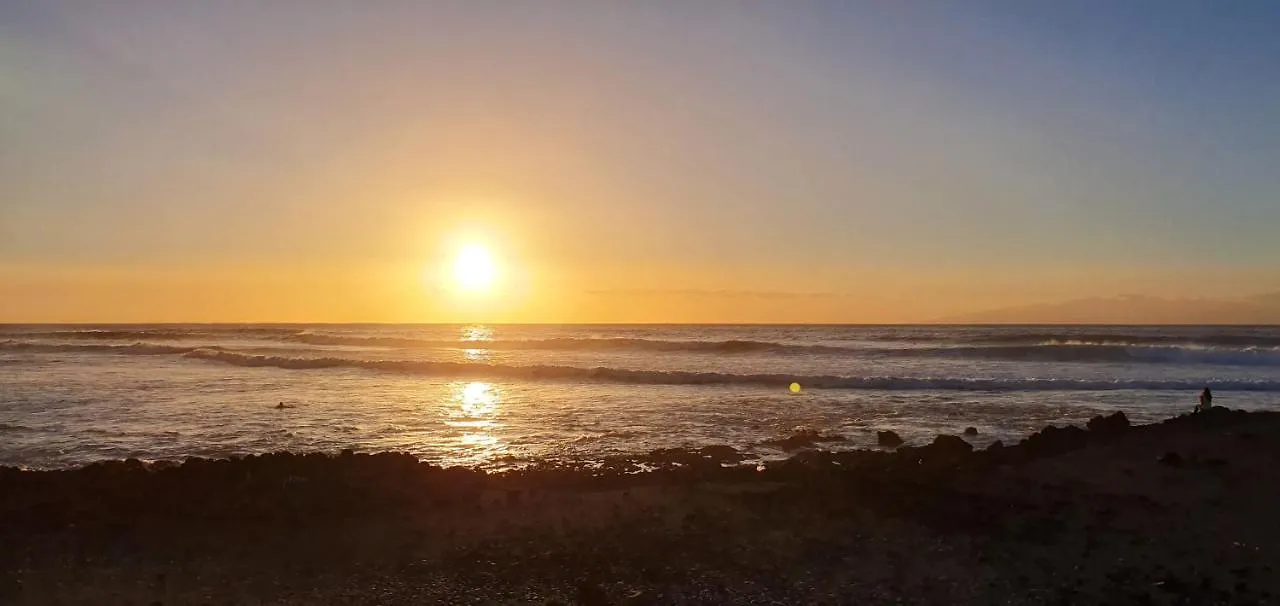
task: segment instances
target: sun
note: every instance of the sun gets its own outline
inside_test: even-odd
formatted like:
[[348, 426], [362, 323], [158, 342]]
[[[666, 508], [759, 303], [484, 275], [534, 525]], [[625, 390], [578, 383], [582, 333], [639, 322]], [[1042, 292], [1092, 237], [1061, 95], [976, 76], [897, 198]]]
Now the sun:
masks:
[[453, 278], [455, 286], [461, 291], [472, 293], [487, 292], [492, 290], [497, 280], [498, 268], [494, 257], [488, 248], [483, 245], [474, 243], [465, 245], [458, 250], [453, 262]]

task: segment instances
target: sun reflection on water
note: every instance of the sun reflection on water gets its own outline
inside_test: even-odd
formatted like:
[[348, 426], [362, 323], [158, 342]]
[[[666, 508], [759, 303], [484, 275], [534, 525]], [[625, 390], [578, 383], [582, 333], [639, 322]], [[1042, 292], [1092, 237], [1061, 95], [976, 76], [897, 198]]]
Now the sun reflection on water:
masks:
[[489, 451], [504, 452], [505, 450], [497, 437], [490, 434], [480, 433], [465, 433], [460, 439], [461, 444], [468, 447]]
[[452, 394], [445, 424], [463, 431], [458, 440], [459, 456], [466, 458], [492, 459], [507, 453], [507, 445], [493, 432], [503, 426], [498, 420], [501, 410], [501, 393], [494, 385], [483, 382], [459, 383], [450, 386]]
[[498, 403], [498, 395], [496, 391], [491, 385], [481, 382], [472, 382], [465, 385], [461, 391], [461, 403], [462, 409], [467, 415], [475, 417], [491, 415], [496, 411]]
[[483, 325], [462, 326], [460, 338], [464, 360], [471, 362], [480, 362], [489, 360], [489, 349], [482, 347], [485, 343], [493, 340], [493, 330]]
[[481, 325], [462, 326], [460, 341], [493, 341], [493, 332], [491, 328]]

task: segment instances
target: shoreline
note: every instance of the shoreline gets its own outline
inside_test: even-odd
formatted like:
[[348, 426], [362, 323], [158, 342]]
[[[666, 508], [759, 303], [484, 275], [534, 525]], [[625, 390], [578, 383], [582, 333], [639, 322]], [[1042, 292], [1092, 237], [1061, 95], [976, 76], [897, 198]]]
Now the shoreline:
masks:
[[[571, 457], [535, 460], [508, 455], [480, 465], [448, 465], [399, 450], [372, 451], [348, 448], [332, 450], [251, 452], [219, 456], [192, 455], [170, 458], [108, 458], [59, 467], [0, 464], [0, 479], [11, 473], [38, 474], [80, 473], [95, 469], [158, 472], [173, 472], [187, 465], [196, 466], [208, 464], [253, 465], [255, 461], [290, 460], [299, 459], [315, 465], [323, 459], [411, 457], [423, 473], [442, 471], [475, 473], [497, 481], [506, 476], [550, 471], [595, 474], [671, 472], [688, 465], [705, 474], [709, 461], [730, 472], [737, 467], [778, 467], [827, 459], [838, 465], [850, 459], [866, 463], [879, 457], [888, 459], [922, 450], [926, 456], [933, 451], [939, 438], [978, 458], [995, 457], [1002, 461], [1020, 456], [1019, 452], [1038, 452], [1047, 432], [1051, 437], [1068, 436], [1075, 448], [1099, 439], [1098, 426], [1111, 433], [1138, 430], [1197, 417], [1188, 413], [1149, 423], [1133, 423], [1122, 410], [1108, 414], [1095, 415], [1084, 422], [1047, 425], [1009, 445], [1001, 438], [992, 439], [965, 431], [936, 434], [928, 443], [914, 443], [901, 438], [896, 431], [866, 427], [867, 437], [858, 439], [839, 433], [826, 433], [806, 428], [798, 428], [788, 435], [763, 440], [745, 448], [722, 444], [669, 447], [592, 457]], [[1280, 411], [1231, 409], [1214, 406], [1214, 414], [1280, 416]], [[880, 434], [891, 434], [890, 441], [868, 445], [866, 441]], [[960, 439], [967, 449], [952, 439]], [[761, 447], [772, 452], [759, 452]]]
[[1133, 427], [1121, 413], [1092, 419], [1086, 427], [1046, 427], [1018, 443], [975, 450], [959, 436], [938, 436], [931, 444], [886, 450], [803, 451], [759, 468], [728, 446], [662, 450], [605, 460], [596, 468], [546, 463], [508, 472], [438, 467], [404, 454], [274, 454], [172, 462], [110, 461], [67, 470], [30, 471], [0, 466], [0, 542], [11, 546], [0, 558], [0, 596], [5, 603], [183, 603], [209, 601], [240, 603], [410, 603], [415, 601], [553, 603], [937, 602], [1097, 603], [1153, 600], [1157, 603], [1262, 602], [1280, 598], [1280, 532], [1273, 521], [1280, 494], [1268, 481], [1280, 459], [1280, 413], [1216, 409]]
[[[1029, 425], [1017, 432], [976, 423], [981, 429], [958, 422], [951, 426], [954, 431], [934, 433], [905, 425], [897, 419], [883, 423], [858, 419], [851, 425], [818, 429], [800, 423], [790, 430], [764, 434], [751, 441], [728, 443], [685, 441], [675, 445], [654, 447], [649, 450], [613, 450], [597, 453], [575, 453], [543, 455], [510, 453], [472, 463], [456, 462], [422, 453], [395, 448], [374, 449], [357, 445], [336, 445], [314, 450], [272, 449], [238, 451], [225, 448], [149, 457], [134, 449], [125, 454], [94, 459], [79, 457], [58, 463], [25, 463], [0, 459], [0, 469], [36, 472], [74, 472], [87, 467], [125, 463], [142, 466], [153, 471], [179, 466], [188, 461], [237, 461], [261, 457], [296, 456], [337, 458], [348, 451], [359, 456], [388, 455], [409, 455], [427, 468], [459, 468], [495, 476], [527, 470], [548, 469], [589, 471], [633, 462], [647, 470], [654, 461], [662, 463], [707, 449], [724, 454], [723, 465], [777, 465], [807, 453], [888, 453], [913, 447], [929, 446], [939, 435], [956, 435], [979, 452], [994, 444], [999, 447], [1020, 442], [1050, 426], [1085, 428], [1089, 420], [1121, 414], [1135, 427], [1160, 424], [1172, 418], [1145, 411], [1116, 407], [1111, 409], [1091, 410], [1094, 415], [1080, 414], [1034, 429]], [[0, 431], [35, 432], [48, 430], [23, 425], [0, 423]], [[889, 443], [882, 442], [876, 437], [884, 432], [899, 436]], [[1275, 412], [1265, 408], [1242, 408], [1240, 412], [1258, 413]], [[584, 435], [577, 440], [598, 439], [603, 436]]]

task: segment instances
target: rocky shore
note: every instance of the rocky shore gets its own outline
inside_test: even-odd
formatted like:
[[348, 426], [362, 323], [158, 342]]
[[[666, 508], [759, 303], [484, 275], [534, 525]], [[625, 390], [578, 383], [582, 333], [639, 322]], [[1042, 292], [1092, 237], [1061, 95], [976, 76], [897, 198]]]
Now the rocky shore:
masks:
[[272, 454], [224, 460], [191, 459], [180, 463], [106, 462], [66, 471], [0, 470], [0, 604], [131, 604], [504, 603], [562, 604], [895, 603], [984, 604], [1227, 604], [1280, 603], [1280, 413], [1216, 410], [1134, 427], [1120, 414], [1095, 418], [1085, 427], [1047, 427], [1019, 443], [974, 450], [961, 435], [942, 435], [926, 446], [897, 446], [896, 436], [880, 435], [885, 451], [823, 452], [831, 436], [803, 433], [778, 441], [795, 455], [761, 467], [727, 446], [661, 451], [584, 466], [538, 466], [500, 474], [431, 466], [405, 454]]

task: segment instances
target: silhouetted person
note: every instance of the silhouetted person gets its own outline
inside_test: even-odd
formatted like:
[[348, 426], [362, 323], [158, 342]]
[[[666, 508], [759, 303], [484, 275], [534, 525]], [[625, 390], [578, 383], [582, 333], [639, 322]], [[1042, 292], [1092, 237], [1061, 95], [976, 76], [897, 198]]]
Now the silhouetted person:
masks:
[[1204, 412], [1210, 410], [1212, 407], [1212, 394], [1210, 388], [1206, 386], [1201, 393], [1199, 397], [1199, 404], [1196, 410], [1198, 412]]

